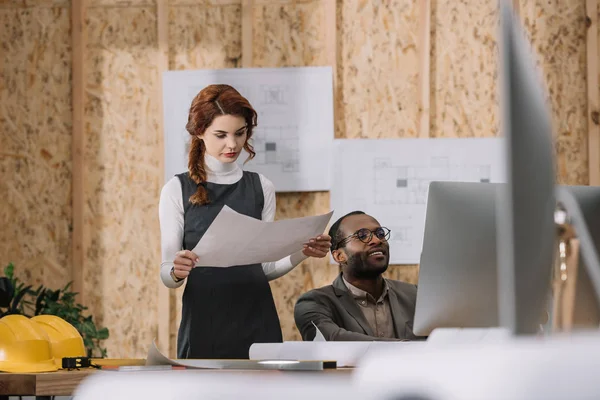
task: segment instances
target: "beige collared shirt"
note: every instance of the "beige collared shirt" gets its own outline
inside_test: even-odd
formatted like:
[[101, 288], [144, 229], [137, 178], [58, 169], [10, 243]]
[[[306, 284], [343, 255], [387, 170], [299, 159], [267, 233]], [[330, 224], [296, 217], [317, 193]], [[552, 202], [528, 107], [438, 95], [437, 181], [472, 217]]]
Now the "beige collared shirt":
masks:
[[377, 300], [368, 293], [352, 285], [342, 276], [343, 281], [358, 305], [369, 324], [376, 337], [385, 338], [397, 338], [394, 327], [393, 319], [389, 302], [389, 288], [386, 280], [384, 278], [384, 288], [381, 296]]

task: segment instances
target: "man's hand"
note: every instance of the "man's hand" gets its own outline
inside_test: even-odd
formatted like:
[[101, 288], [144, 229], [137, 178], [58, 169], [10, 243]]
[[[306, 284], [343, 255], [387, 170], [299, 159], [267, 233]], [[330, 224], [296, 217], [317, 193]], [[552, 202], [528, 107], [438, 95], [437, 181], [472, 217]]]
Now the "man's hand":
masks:
[[311, 239], [306, 243], [304, 245], [303, 253], [308, 257], [313, 257], [322, 258], [326, 256], [330, 249], [331, 243], [331, 236], [324, 234]]
[[183, 250], [176, 253], [176, 257], [173, 263], [174, 264], [173, 273], [176, 277], [180, 279], [184, 279], [188, 277], [192, 268], [199, 259], [197, 255], [192, 252], [188, 250]]

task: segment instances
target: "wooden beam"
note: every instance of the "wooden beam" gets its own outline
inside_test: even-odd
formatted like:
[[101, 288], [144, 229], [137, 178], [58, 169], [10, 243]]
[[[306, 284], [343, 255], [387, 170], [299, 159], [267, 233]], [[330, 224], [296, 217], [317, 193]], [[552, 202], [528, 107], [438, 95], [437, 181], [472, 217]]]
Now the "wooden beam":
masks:
[[[158, 155], [161, 187], [165, 184], [164, 173], [164, 132], [163, 73], [169, 69], [168, 17], [169, 9], [169, 0], [157, 0], [156, 6], [157, 18], [157, 33], [158, 43], [157, 64], [158, 68], [157, 91], [156, 98], [160, 105], [159, 110], [158, 122], [159, 150], [160, 154]], [[171, 356], [170, 330], [171, 310], [171, 291], [158, 278], [158, 323], [157, 346], [162, 353]], [[155, 263], [158, 267], [159, 262]]]
[[337, 54], [338, 50], [337, 41], [337, 0], [323, 0], [325, 13], [325, 21], [324, 25], [325, 33], [325, 46], [327, 57], [327, 64], [332, 67], [333, 81], [333, 99], [334, 121], [334, 126], [336, 125], [338, 112], [336, 112], [338, 87], [337, 82]]
[[253, 31], [254, 9], [254, 0], [242, 0], [242, 49], [242, 67], [248, 68], [253, 66]]
[[0, 372], [0, 396], [26, 396], [54, 397], [55, 396], [72, 396], [84, 379], [96, 373], [97, 369], [88, 368], [78, 370], [61, 370], [51, 373], [10, 373]]
[[420, 0], [419, 45], [419, 76], [418, 99], [419, 111], [418, 136], [421, 138], [426, 138], [430, 136], [430, 63], [431, 39], [431, 0]]
[[81, 304], [85, 304], [85, 294], [83, 284], [87, 247], [89, 243], [89, 232], [84, 222], [85, 196], [85, 172], [84, 157], [86, 137], [84, 118], [85, 84], [85, 49], [87, 41], [85, 22], [87, 0], [71, 0], [71, 16], [72, 28], [71, 32], [72, 48], [72, 166], [72, 260], [71, 278], [73, 290], [78, 293], [78, 300]]
[[600, 185], [600, 104], [600, 99], [598, 59], [598, 18], [597, 14], [598, 0], [586, 0], [587, 30], [586, 52], [587, 56], [587, 75], [588, 119], [588, 152], [589, 174], [589, 185]]

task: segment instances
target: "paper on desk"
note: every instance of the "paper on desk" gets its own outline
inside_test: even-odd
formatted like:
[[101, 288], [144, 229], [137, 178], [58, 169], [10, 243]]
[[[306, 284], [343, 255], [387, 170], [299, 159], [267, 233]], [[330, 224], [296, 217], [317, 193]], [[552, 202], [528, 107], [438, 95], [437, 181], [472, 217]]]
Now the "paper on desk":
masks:
[[309, 239], [323, 233], [334, 211], [322, 215], [268, 222], [262, 221], [239, 213], [226, 206], [224, 206], [192, 251], [198, 256], [199, 260], [195, 266], [226, 267], [277, 261], [287, 256], [303, 249], [303, 245]]
[[224, 361], [220, 360], [183, 360], [179, 359], [175, 360], [169, 358], [163, 355], [157, 347], [154, 339], [148, 351], [146, 362], [146, 366], [162, 365], [183, 366], [188, 368], [207, 369], [222, 369], [226, 366]]
[[230, 360], [208, 359], [171, 359], [163, 355], [157, 347], [154, 340], [149, 349], [146, 361], [146, 366], [163, 365], [181, 366], [192, 369], [249, 369], [256, 368], [256, 361], [244, 360]]
[[185, 367], [189, 369], [216, 369], [239, 370], [304, 370], [311, 371], [325, 369], [324, 361], [308, 361], [296, 362], [293, 360], [279, 360], [282, 362], [272, 362], [277, 360], [269, 360], [269, 362], [264, 362], [260, 360], [240, 359], [226, 359], [222, 360], [216, 359], [170, 359], [162, 354], [158, 349], [153, 339], [153, 341], [148, 352], [146, 360], [146, 366], [176, 366]]
[[316, 333], [314, 338], [313, 341], [326, 341], [325, 337], [324, 336], [313, 321], [311, 321], [316, 330]]

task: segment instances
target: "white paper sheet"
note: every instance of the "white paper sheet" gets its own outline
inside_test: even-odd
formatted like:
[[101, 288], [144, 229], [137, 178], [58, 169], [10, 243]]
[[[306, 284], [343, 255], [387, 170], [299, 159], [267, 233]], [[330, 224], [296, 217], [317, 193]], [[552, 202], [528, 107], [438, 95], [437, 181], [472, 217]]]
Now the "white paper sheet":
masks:
[[318, 342], [322, 342], [326, 341], [326, 340], [324, 336], [320, 330], [318, 328], [314, 322], [312, 322], [312, 323], [316, 330], [316, 333], [314, 338], [313, 341]]
[[188, 368], [209, 369], [221, 369], [226, 367], [226, 364], [224, 360], [183, 360], [179, 359], [173, 360], [163, 355], [157, 347], [155, 341], [153, 341], [149, 349], [146, 360], [146, 366], [161, 365], [183, 366]]
[[193, 250], [199, 259], [195, 266], [227, 267], [277, 261], [291, 254], [303, 249], [303, 245], [311, 238], [323, 233], [334, 211], [322, 215], [268, 222], [263, 221], [238, 213], [225, 205]]

